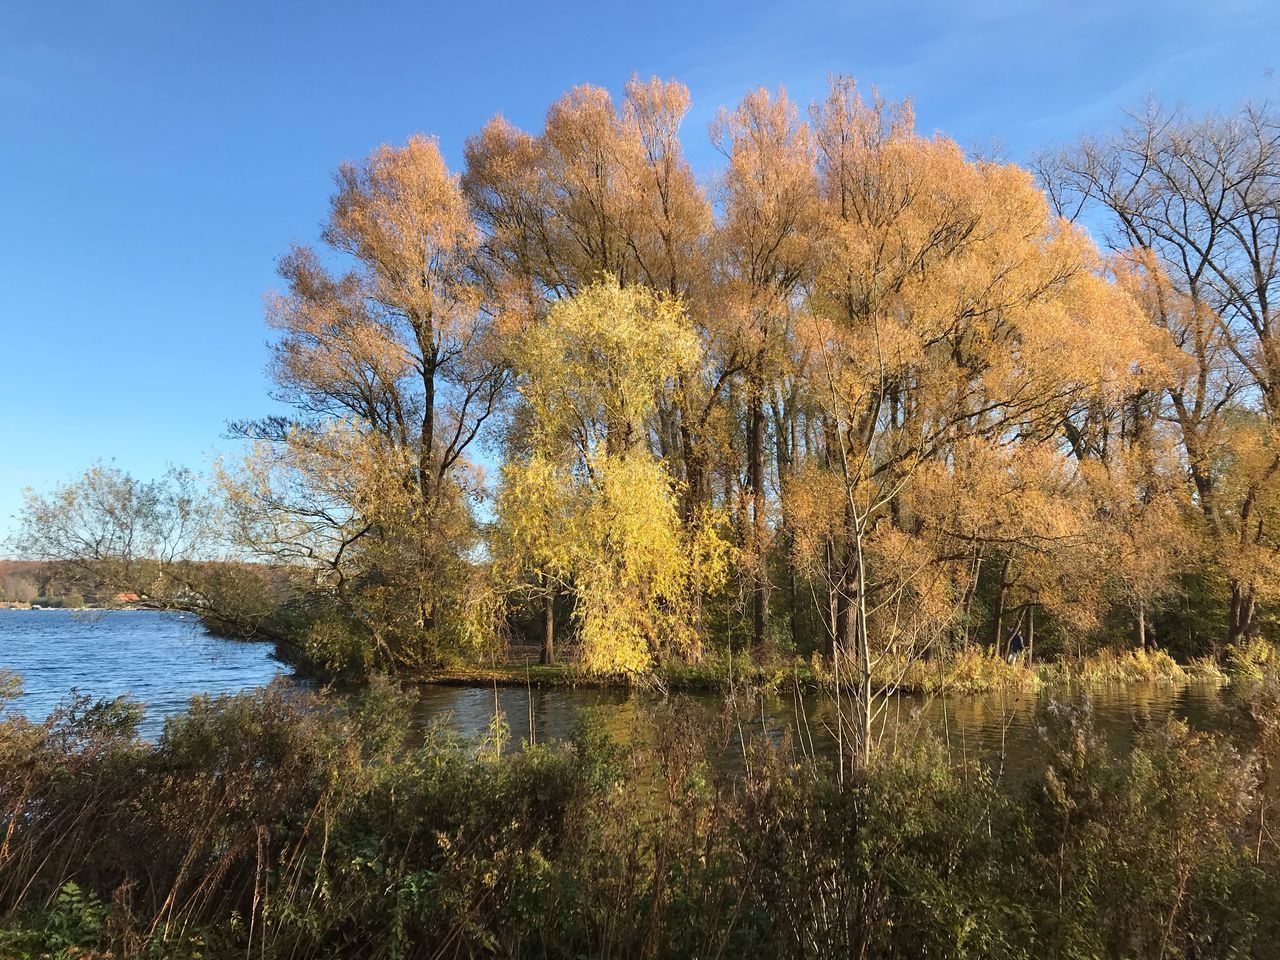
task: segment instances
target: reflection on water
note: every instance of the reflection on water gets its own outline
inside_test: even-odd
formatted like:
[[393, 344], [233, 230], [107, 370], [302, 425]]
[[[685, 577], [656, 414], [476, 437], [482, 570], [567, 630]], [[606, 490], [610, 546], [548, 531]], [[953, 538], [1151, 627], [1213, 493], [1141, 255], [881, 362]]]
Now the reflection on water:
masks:
[[[167, 716], [182, 710], [196, 693], [232, 693], [266, 684], [281, 672], [268, 644], [229, 641], [209, 636], [191, 616], [170, 613], [116, 611], [86, 615], [73, 612], [0, 610], [0, 667], [23, 674], [25, 695], [14, 707], [30, 716], [43, 719], [73, 687], [96, 698], [131, 694], [148, 706], [143, 735], [156, 736]], [[417, 688], [419, 722], [441, 724], [466, 737], [483, 737], [498, 713], [509, 727], [511, 750], [532, 739], [540, 743], [568, 737], [583, 714], [621, 743], [650, 735], [654, 724], [674, 723], [682, 704], [702, 707], [708, 728], [721, 730], [725, 757], [740, 756], [744, 744], [759, 736], [777, 742], [788, 736], [803, 751], [832, 758], [836, 751], [836, 706], [830, 697], [791, 693], [738, 699], [723, 725], [712, 722], [724, 714], [724, 698], [718, 694], [684, 694], [665, 699], [651, 692], [576, 688], [458, 687], [424, 685]], [[885, 742], [909, 742], [925, 730], [936, 734], [955, 758], [981, 760], [1014, 773], [1035, 769], [1046, 751], [1038, 728], [1050, 693], [930, 699], [898, 697], [883, 703], [876, 731]], [[1120, 747], [1145, 723], [1175, 716], [1202, 730], [1220, 725], [1224, 710], [1218, 689], [1212, 685], [1149, 684], [1091, 691], [1098, 732]]]
[[[568, 688], [462, 688], [424, 685], [418, 691], [418, 718], [424, 723], [441, 723], [466, 737], [484, 737], [498, 712], [509, 729], [511, 749], [532, 740], [541, 743], [570, 736], [579, 717], [588, 710], [592, 720], [621, 742], [645, 739], [651, 725], [671, 716], [669, 705], [692, 704], [704, 708], [709, 722], [725, 708], [724, 696], [712, 693], [682, 694], [664, 699], [650, 693]], [[1076, 699], [1068, 691], [944, 698], [894, 697], [880, 704], [876, 735], [885, 743], [909, 743], [925, 731], [937, 737], [954, 758], [978, 760], [1015, 775], [1039, 768], [1045, 751], [1042, 729], [1050, 702]], [[1174, 717], [1197, 729], [1210, 730], [1221, 725], [1224, 711], [1218, 686], [1211, 684], [1170, 685], [1154, 683], [1093, 690], [1089, 693], [1099, 735], [1117, 747], [1125, 747], [1144, 725]], [[834, 758], [838, 731], [836, 704], [830, 696], [785, 694], [741, 699], [734, 703], [723, 733], [726, 755], [741, 755], [742, 745], [759, 736], [777, 742], [789, 737], [798, 750]]]
[[231, 693], [268, 683], [282, 670], [272, 656], [272, 644], [229, 641], [209, 635], [192, 615], [153, 611], [0, 610], [0, 668], [22, 674], [24, 694], [12, 707], [35, 719], [44, 719], [72, 688], [98, 699], [130, 694], [148, 707], [141, 732], [152, 737], [159, 733], [165, 717], [184, 709], [193, 695]]

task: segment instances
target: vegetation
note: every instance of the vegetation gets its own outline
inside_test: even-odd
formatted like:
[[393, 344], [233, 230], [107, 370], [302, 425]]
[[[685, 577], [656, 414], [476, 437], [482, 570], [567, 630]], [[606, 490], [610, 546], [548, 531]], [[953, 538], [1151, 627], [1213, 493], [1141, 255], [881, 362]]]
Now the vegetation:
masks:
[[1232, 738], [1195, 733], [1174, 720], [1139, 732], [1131, 750], [1113, 751], [1094, 729], [1087, 703], [1047, 708], [1042, 768], [1023, 781], [950, 757], [930, 740], [878, 753], [868, 765], [847, 772], [795, 745], [753, 741], [735, 752], [741, 730], [731, 710], [720, 716], [676, 702], [614, 740], [599, 723], [584, 725], [572, 741], [504, 753], [500, 726], [484, 741], [468, 744], [410, 726], [406, 700], [378, 684], [347, 706], [281, 687], [233, 698], [198, 698], [152, 744], [137, 739], [138, 708], [128, 702], [71, 701], [45, 723], [0, 719], [0, 949], [7, 956], [227, 957], [574, 956], [682, 956], [1263, 957], [1280, 948], [1280, 850], [1265, 825], [1266, 783], [1277, 731], [1275, 659], [1246, 685], [1238, 685], [1240, 729]]
[[[1270, 657], [1271, 644], [1260, 640], [1246, 648], [1228, 648], [1224, 664], [1207, 658], [1182, 665], [1163, 650], [1098, 651], [1081, 659], [1058, 659], [1032, 664], [1022, 659], [1011, 663], [975, 649], [929, 659], [884, 660], [871, 678], [878, 695], [963, 696], [1005, 692], [1056, 692], [1065, 688], [1084, 692], [1131, 684], [1225, 684], [1230, 678], [1257, 668], [1257, 662], [1248, 657]], [[544, 664], [501, 662], [489, 664], [459, 664], [431, 674], [432, 683], [462, 686], [568, 687], [583, 686], [649, 687], [662, 692], [695, 691], [730, 693], [742, 686], [761, 692], [788, 693], [796, 688], [808, 692], [833, 692], [837, 685], [831, 663], [816, 655], [807, 662], [791, 659], [759, 660], [746, 653], [734, 657], [711, 655], [694, 664], [671, 664], [638, 678], [619, 674], [603, 677], [575, 664]]]
[[[77, 589], [81, 584], [76, 580], [57, 575], [58, 571], [44, 564], [0, 559], [0, 606], [26, 607], [31, 606], [83, 608], [90, 600]], [[91, 595], [93, 602], [102, 599], [95, 595]]]
[[[1280, 127], [1265, 107], [1199, 119], [1151, 110], [1118, 132], [1039, 159], [1034, 170], [967, 155], [947, 137], [917, 133], [910, 105], [867, 98], [840, 76], [806, 113], [782, 92], [755, 91], [717, 116], [709, 135], [725, 160], [707, 183], [695, 177], [681, 146], [689, 93], [679, 82], [633, 79], [617, 104], [602, 88], [579, 86], [554, 103], [536, 134], [494, 118], [466, 143], [464, 171], [450, 172], [435, 141], [419, 135], [340, 168], [319, 250], [295, 246], [279, 262], [284, 288], [268, 301], [275, 346], [269, 375], [287, 414], [232, 424], [247, 442], [243, 458], [218, 466], [210, 490], [182, 471], [145, 483], [106, 466], [27, 502], [17, 551], [154, 604], [194, 608], [223, 631], [279, 638], [293, 657], [325, 676], [431, 675], [498, 662], [513, 639], [601, 678], [672, 676], [748, 652], [757, 666], [818, 664], [854, 702], [863, 749], [878, 696], [952, 673], [962, 689], [994, 684], [1012, 654], [1036, 663], [1116, 652], [1102, 676], [1176, 676], [1177, 665], [1246, 645], [1267, 632], [1280, 582], [1274, 527], [1280, 502], [1280, 352], [1271, 315], [1277, 259]], [[1084, 215], [1103, 228], [1105, 250], [1073, 221]]]

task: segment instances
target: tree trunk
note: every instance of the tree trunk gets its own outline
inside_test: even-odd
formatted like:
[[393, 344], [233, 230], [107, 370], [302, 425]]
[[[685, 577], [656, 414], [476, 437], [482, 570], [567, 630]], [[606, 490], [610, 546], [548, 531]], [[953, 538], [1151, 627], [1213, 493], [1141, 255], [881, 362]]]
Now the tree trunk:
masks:
[[[710, 497], [707, 487], [707, 473], [701, 451], [696, 445], [696, 441], [688, 425], [686, 415], [681, 415], [680, 435], [685, 467], [685, 487], [681, 507], [682, 519], [687, 530], [692, 531], [701, 520], [703, 507]], [[703, 587], [700, 567], [694, 566], [689, 598], [691, 627], [701, 642], [703, 636]]]
[[765, 544], [765, 422], [763, 396], [763, 387], [757, 376], [749, 388], [748, 477], [751, 502], [751, 545], [753, 573], [752, 594], [752, 618], [753, 646], [759, 649], [764, 643], [767, 624], [770, 587]]
[[1006, 595], [1012, 563], [1012, 557], [1006, 557], [1001, 565], [996, 595], [992, 642], [995, 656], [1000, 657], [1004, 656], [1004, 643], [1003, 632]]
[[1026, 661], [1027, 665], [1032, 664], [1034, 658], [1035, 626], [1034, 613], [1036, 601], [1033, 601], [1028, 608], [1028, 632], [1026, 649], [1027, 653]]
[[541, 578], [543, 582], [543, 638], [540, 659], [541, 664], [551, 664], [555, 662], [554, 636], [555, 619], [554, 614], [554, 589], [545, 576]]
[[855, 648], [853, 613], [854, 608], [853, 557], [853, 547], [846, 548], [844, 557], [839, 561], [836, 573], [834, 597], [835, 643], [839, 650], [847, 653]]
[[969, 644], [972, 621], [972, 607], [978, 587], [981, 573], [982, 559], [981, 555], [975, 554], [973, 561], [971, 578], [966, 588], [963, 604], [964, 627], [963, 644], [966, 648]]
[[793, 651], [799, 652], [801, 648], [801, 624], [799, 616], [800, 596], [799, 586], [794, 565], [789, 562], [787, 568], [787, 600], [789, 611], [788, 620]]
[[1228, 628], [1226, 640], [1228, 645], [1235, 645], [1249, 636], [1254, 628], [1255, 600], [1254, 591], [1237, 581], [1231, 583], [1231, 593], [1228, 614]]
[[802, 644], [802, 626], [799, 615], [800, 597], [798, 579], [794, 562], [795, 534], [790, 524], [787, 500], [798, 454], [799, 428], [797, 423], [795, 398], [796, 388], [792, 385], [788, 399], [773, 405], [773, 419], [775, 427], [774, 455], [778, 473], [779, 488], [782, 499], [780, 514], [779, 542], [783, 545], [782, 555], [785, 561], [785, 596], [788, 626], [792, 649], [798, 652]]
[[863, 551], [863, 532], [860, 526], [855, 531], [854, 553], [856, 568], [855, 584], [856, 596], [853, 613], [859, 665], [859, 710], [858, 721], [860, 738], [861, 758], [864, 766], [869, 766], [872, 745], [873, 700], [868, 627], [866, 614], [865, 579], [865, 567]]
[[823, 620], [827, 629], [824, 645], [824, 653], [829, 662], [834, 662], [838, 643], [839, 618], [838, 613], [838, 578], [835, 545], [828, 539], [824, 545], [824, 563], [827, 582], [829, 586], [827, 596], [827, 609]]

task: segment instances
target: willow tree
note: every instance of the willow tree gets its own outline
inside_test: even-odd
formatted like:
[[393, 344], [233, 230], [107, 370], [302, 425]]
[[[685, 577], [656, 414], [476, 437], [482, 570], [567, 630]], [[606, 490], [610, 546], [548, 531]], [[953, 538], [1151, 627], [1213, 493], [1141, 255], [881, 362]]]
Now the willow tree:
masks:
[[542, 322], [531, 326], [517, 342], [512, 357], [526, 414], [520, 421], [524, 429], [512, 437], [498, 501], [498, 555], [517, 577], [531, 574], [540, 589], [550, 582], [571, 595], [583, 667], [596, 672], [641, 672], [672, 656], [695, 660], [701, 652], [690, 614], [697, 586], [717, 577], [719, 553], [711, 525], [689, 528], [680, 520], [678, 482], [655, 452], [655, 420], [659, 396], [698, 368], [701, 347], [678, 301], [640, 286], [623, 286], [606, 278], [553, 305]]
[[832, 640], [836, 655], [850, 654], [857, 670], [858, 742], [869, 750], [876, 665], [899, 642], [894, 612], [907, 585], [898, 573], [879, 597], [869, 561], [874, 550], [902, 553], [891, 541], [901, 536], [935, 539], [951, 518], [935, 498], [932, 510], [910, 492], [924, 465], [948, 462], [962, 445], [1030, 443], [1056, 436], [1073, 397], [1126, 382], [1146, 328], [1130, 297], [1104, 279], [1099, 254], [1085, 235], [1055, 215], [1027, 172], [1012, 166], [972, 161], [949, 139], [917, 135], [909, 107], [864, 102], [851, 81], [838, 79], [814, 114], [823, 214], [807, 336], [812, 339], [829, 428], [830, 467], [839, 479], [842, 508], [830, 579], [834, 613]]
[[127, 592], [150, 606], [200, 609], [206, 603], [202, 560], [216, 560], [218, 532], [209, 496], [189, 471], [173, 469], [161, 478], [145, 482], [112, 465], [98, 464], [90, 466], [81, 476], [46, 493], [26, 490], [12, 547], [22, 558], [53, 565], [63, 577], [94, 593], [113, 595]]
[[620, 109], [605, 89], [588, 85], [577, 86], [550, 106], [542, 132], [535, 135], [517, 129], [499, 115], [467, 141], [463, 183], [484, 236], [482, 274], [496, 294], [543, 307], [558, 298], [572, 295], [605, 274], [624, 284], [638, 282], [688, 301], [706, 281], [706, 241], [711, 209], [684, 156], [678, 131], [689, 104], [688, 90], [680, 83], [632, 79], [626, 86]]
[[196, 613], [212, 630], [241, 637], [280, 637], [279, 613], [294, 591], [288, 572], [242, 563], [234, 544], [228, 542], [220, 501], [192, 471], [173, 468], [157, 479], [142, 480], [112, 465], [94, 464], [77, 478], [43, 493], [27, 489], [12, 547], [19, 556], [46, 564], [49, 571], [108, 607], [124, 599], [153, 608], [183, 610]]
[[[618, 105], [603, 88], [576, 87], [553, 104], [539, 134], [525, 133], [498, 116], [467, 142], [464, 185], [484, 235], [481, 263], [486, 285], [506, 315], [524, 324], [536, 322], [559, 299], [571, 296], [605, 275], [622, 284], [639, 283], [681, 300], [705, 347], [705, 361], [697, 370], [681, 370], [676, 388], [658, 399], [655, 438], [663, 458], [682, 481], [680, 511], [683, 523], [696, 526], [709, 514], [712, 475], [724, 445], [724, 396], [741, 367], [740, 337], [719, 308], [719, 291], [713, 287], [712, 207], [685, 156], [679, 132], [690, 104], [688, 89], [680, 82], [631, 78]], [[701, 591], [691, 613], [696, 629], [701, 629]]]
[[243, 536], [251, 548], [313, 567], [349, 615], [379, 637], [380, 656], [398, 664], [421, 665], [435, 655], [439, 641], [456, 637], [466, 608], [460, 585], [469, 582], [470, 548], [479, 541], [470, 509], [478, 491], [467, 451], [498, 404], [508, 376], [493, 346], [493, 320], [471, 271], [480, 240], [456, 176], [448, 171], [435, 141], [416, 135], [402, 147], [383, 146], [361, 163], [342, 165], [322, 238], [351, 268], [335, 275], [315, 251], [296, 247], [279, 264], [287, 290], [269, 300], [269, 322], [278, 332], [271, 372], [279, 397], [294, 413], [236, 425], [259, 444], [231, 485]]

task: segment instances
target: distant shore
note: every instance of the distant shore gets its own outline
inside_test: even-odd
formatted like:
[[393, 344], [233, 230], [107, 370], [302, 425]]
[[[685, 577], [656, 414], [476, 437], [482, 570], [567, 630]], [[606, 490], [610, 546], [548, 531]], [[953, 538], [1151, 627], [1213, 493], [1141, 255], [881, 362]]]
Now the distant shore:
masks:
[[98, 604], [88, 603], [73, 605], [55, 602], [34, 602], [0, 601], [0, 609], [39, 611], [62, 610], [85, 611], [101, 611], [124, 610], [132, 611], [149, 609], [135, 604], [120, 606], [106, 606]]

